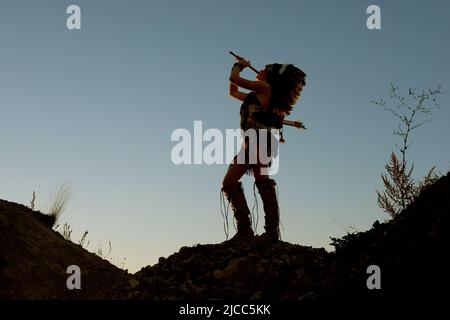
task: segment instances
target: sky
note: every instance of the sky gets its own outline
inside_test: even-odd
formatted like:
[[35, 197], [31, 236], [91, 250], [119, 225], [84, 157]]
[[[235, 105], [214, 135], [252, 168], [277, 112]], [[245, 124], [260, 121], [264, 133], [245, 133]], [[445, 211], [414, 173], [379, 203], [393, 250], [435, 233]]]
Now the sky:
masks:
[[[274, 62], [295, 64], [307, 74], [307, 84], [289, 119], [301, 119], [309, 130], [284, 129], [286, 144], [281, 146], [279, 172], [273, 177], [278, 183], [283, 241], [332, 250], [330, 237], [340, 237], [352, 230], [367, 231], [375, 220], [385, 221], [389, 216], [377, 206], [375, 189], [382, 190], [381, 175], [398, 138], [392, 134], [399, 123], [394, 117], [370, 102], [383, 98], [389, 102], [390, 82], [398, 85], [406, 93], [407, 86], [421, 89], [441, 86], [445, 92], [438, 98], [442, 107], [434, 112], [430, 121], [414, 131], [408, 157], [414, 164], [415, 178], [421, 178], [433, 165], [444, 175], [450, 168], [450, 128], [449, 61], [450, 1], [234, 1], [121, 1], [1, 0], [0, 5], [0, 198], [28, 205], [35, 190], [37, 208], [45, 212], [55, 189], [64, 182], [72, 184], [73, 194], [60, 222], [70, 224], [76, 242], [87, 229], [91, 252], [111, 241], [112, 250], [109, 259], [134, 272], [176, 252], [183, 246], [223, 242], [225, 237], [220, 209], [220, 186], [228, 164], [175, 165], [171, 159], [171, 150], [178, 143], [171, 141], [171, 132], [182, 127], [193, 133], [194, 121], [202, 121], [203, 129], [214, 128], [222, 130], [239, 127], [239, 102], [228, 95], [229, 73], [234, 60], [227, 52], [231, 50], [249, 59], [257, 69]], [[74, 3], [81, 8], [81, 30], [68, 30], [66, 8]], [[373, 3], [381, 8], [381, 30], [368, 30], [366, 9]], [[251, 177], [244, 176], [243, 181], [250, 208], [254, 203]], [[263, 213], [261, 205], [258, 233], [263, 232]], [[241, 75], [253, 80], [255, 74], [247, 70]]]

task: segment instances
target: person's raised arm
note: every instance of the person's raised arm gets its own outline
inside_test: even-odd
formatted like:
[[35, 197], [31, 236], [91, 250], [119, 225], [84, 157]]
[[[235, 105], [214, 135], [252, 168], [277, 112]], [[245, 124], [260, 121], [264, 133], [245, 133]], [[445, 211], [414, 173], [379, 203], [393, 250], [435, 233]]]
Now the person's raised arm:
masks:
[[244, 68], [249, 66], [250, 62], [243, 59], [236, 63], [235, 63], [231, 71], [229, 79], [231, 83], [242, 88], [246, 89], [260, 93], [265, 92], [270, 89], [270, 85], [263, 81], [253, 81], [245, 79], [240, 77], [240, 73]]
[[237, 86], [231, 82], [230, 83], [229, 88], [229, 92], [231, 96], [241, 101], [244, 101], [247, 95], [247, 93], [241, 92], [239, 91]]

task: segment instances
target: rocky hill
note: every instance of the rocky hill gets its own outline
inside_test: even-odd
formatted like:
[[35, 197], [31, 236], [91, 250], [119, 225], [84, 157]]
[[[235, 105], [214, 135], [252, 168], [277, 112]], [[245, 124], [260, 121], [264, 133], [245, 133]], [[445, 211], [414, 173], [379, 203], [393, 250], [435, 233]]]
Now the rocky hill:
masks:
[[[375, 222], [369, 231], [349, 234], [341, 239], [334, 239], [335, 252], [329, 253], [324, 250], [281, 242], [260, 247], [251, 242], [239, 244], [228, 243], [212, 245], [200, 245], [190, 248], [184, 247], [166, 259], [161, 258], [158, 264], [146, 267], [134, 275], [139, 284], [128, 293], [128, 298], [149, 299], [272, 299], [311, 301], [356, 301], [389, 302], [403, 300], [442, 300], [450, 302], [449, 250], [450, 246], [450, 175], [448, 174], [421, 193], [417, 200], [396, 218], [386, 223]], [[380, 268], [381, 290], [368, 290], [367, 280], [371, 274], [366, 268], [374, 264]]]
[[317, 249], [281, 242], [268, 245], [258, 246], [251, 242], [245, 243], [230, 243], [211, 245], [198, 245], [194, 247], [182, 247], [178, 253], [172, 255], [166, 259], [160, 258], [158, 265], [145, 267], [133, 277], [140, 283], [128, 297], [140, 299], [237, 299], [241, 300], [256, 299], [308, 299], [312, 295], [323, 295], [322, 278], [329, 268], [330, 260], [330, 254], [323, 249]]
[[[64, 239], [50, 228], [41, 215], [21, 205], [0, 200], [0, 297], [10, 299], [123, 299], [151, 300], [184, 299], [231, 299], [236, 300], [275, 299], [311, 302], [334, 301], [357, 301], [388, 302], [403, 300], [429, 300], [450, 302], [449, 250], [450, 240], [450, 174], [446, 175], [420, 194], [416, 200], [396, 218], [386, 223], [375, 222], [372, 228], [365, 232], [351, 234], [333, 241], [337, 251], [330, 253], [324, 250], [283, 242], [266, 245], [257, 245], [253, 242], [212, 244], [183, 247], [176, 253], [166, 258], [161, 258], [157, 264], [145, 267], [135, 274], [130, 275], [78, 246]], [[72, 264], [78, 264], [83, 271], [83, 290], [68, 291], [66, 287], [66, 267]], [[380, 268], [381, 290], [369, 290], [366, 283], [369, 276], [367, 269], [371, 264]]]

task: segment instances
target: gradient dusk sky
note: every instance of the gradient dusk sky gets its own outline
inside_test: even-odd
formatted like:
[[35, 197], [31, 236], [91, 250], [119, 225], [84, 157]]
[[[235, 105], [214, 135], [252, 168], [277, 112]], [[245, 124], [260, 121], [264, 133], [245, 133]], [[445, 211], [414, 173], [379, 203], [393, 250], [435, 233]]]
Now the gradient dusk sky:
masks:
[[[179, 250], [182, 246], [222, 242], [225, 238], [220, 210], [220, 186], [228, 165], [174, 165], [171, 160], [171, 133], [178, 128], [185, 128], [192, 132], [195, 119], [203, 121], [203, 128], [227, 129], [239, 127], [239, 102], [228, 96], [228, 79], [233, 60], [227, 51], [232, 50], [248, 58], [257, 69], [274, 62], [293, 63], [308, 74], [305, 90], [289, 119], [303, 119], [308, 131], [285, 128], [286, 144], [280, 147], [280, 172], [274, 178], [278, 181], [283, 241], [331, 249], [329, 237], [343, 236], [351, 225], [361, 231], [369, 228], [374, 221], [389, 218], [377, 205], [375, 190], [382, 188], [380, 176], [398, 138], [392, 134], [398, 124], [392, 115], [373, 105], [370, 101], [388, 97], [391, 82], [401, 87], [429, 88], [441, 85], [446, 93], [440, 96], [442, 107], [433, 114], [431, 121], [415, 131], [409, 157], [415, 164], [415, 176], [420, 179], [433, 165], [444, 174], [450, 169], [450, 94], [450, 41], [450, 1], [206, 1], [121, 1], [1, 0], [0, 5], [0, 198], [29, 205], [33, 190], [37, 193], [37, 208], [45, 210], [53, 190], [64, 181], [72, 184], [74, 194], [61, 220], [74, 228], [74, 240], [78, 240], [85, 229], [89, 230], [90, 250], [111, 241], [113, 258], [120, 263], [126, 257], [125, 267], [133, 272]], [[82, 30], [66, 29], [66, 9], [71, 3], [81, 7]], [[381, 7], [381, 30], [368, 30], [366, 9], [371, 3]], [[243, 179], [249, 206], [253, 205], [252, 179], [246, 175]], [[263, 225], [263, 213], [260, 201], [259, 233]], [[243, 76], [254, 77], [252, 71], [244, 71]]]

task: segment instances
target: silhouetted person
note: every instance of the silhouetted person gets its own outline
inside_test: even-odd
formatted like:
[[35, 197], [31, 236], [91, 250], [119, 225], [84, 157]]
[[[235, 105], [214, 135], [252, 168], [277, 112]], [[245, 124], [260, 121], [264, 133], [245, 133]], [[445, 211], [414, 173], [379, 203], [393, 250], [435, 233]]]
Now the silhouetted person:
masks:
[[[248, 80], [240, 77], [240, 72], [245, 68], [250, 66], [250, 62], [238, 57], [238, 62], [233, 65], [230, 76], [230, 95], [239, 100], [243, 101], [240, 111], [241, 120], [240, 127], [245, 132], [250, 129], [258, 130], [267, 129], [267, 140], [261, 140], [259, 133], [256, 140], [257, 159], [256, 163], [250, 163], [251, 139], [244, 139], [243, 146], [230, 165], [222, 183], [222, 190], [231, 205], [237, 225], [237, 234], [230, 240], [248, 240], [253, 239], [254, 233], [251, 226], [250, 211], [246, 201], [242, 184], [239, 180], [246, 173], [254, 176], [256, 185], [263, 202], [265, 217], [265, 232], [261, 235], [256, 237], [256, 242], [271, 242], [280, 240], [279, 225], [279, 208], [276, 193], [276, 181], [260, 169], [270, 167], [272, 163], [264, 164], [260, 159], [259, 150], [263, 143], [267, 143], [266, 148], [268, 157], [272, 159], [277, 156], [278, 142], [270, 130], [276, 128], [282, 128], [283, 119], [290, 113], [298, 99], [305, 84], [306, 73], [291, 64], [280, 64], [276, 63], [267, 65], [258, 74], [255, 81]], [[238, 87], [250, 90], [249, 93], [239, 92]], [[271, 138], [276, 140], [276, 148], [271, 147]], [[246, 159], [244, 163], [237, 161], [239, 155]]]

